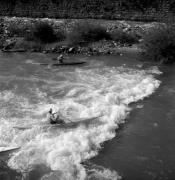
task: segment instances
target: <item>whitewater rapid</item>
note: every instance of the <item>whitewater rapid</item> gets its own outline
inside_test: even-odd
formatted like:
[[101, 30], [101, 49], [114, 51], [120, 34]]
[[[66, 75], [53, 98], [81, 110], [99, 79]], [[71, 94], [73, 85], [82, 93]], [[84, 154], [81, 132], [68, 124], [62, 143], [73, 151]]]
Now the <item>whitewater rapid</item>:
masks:
[[[42, 177], [42, 180], [58, 178], [56, 179], [67, 180], [102, 179], [120, 179], [120, 176], [114, 171], [93, 165], [84, 165], [82, 163], [97, 155], [102, 147], [104, 142], [110, 140], [116, 136], [116, 130], [120, 124], [124, 122], [128, 114], [131, 110], [130, 104], [139, 101], [152, 94], [160, 86], [160, 81], [154, 78], [155, 74], [160, 72], [155, 68], [146, 70], [127, 68], [122, 66], [118, 67], [103, 67], [98, 68], [76, 68], [71, 70], [55, 71], [54, 75], [49, 72], [44, 71], [37, 76], [33, 75], [24, 77], [20, 76], [0, 76], [1, 82], [5, 84], [0, 93], [0, 146], [9, 147], [21, 147], [19, 151], [13, 153], [8, 162], [9, 167], [21, 172], [28, 172], [35, 168], [36, 165], [43, 164], [52, 170], [52, 172]], [[59, 111], [64, 117], [75, 120], [81, 118], [88, 118], [100, 115], [102, 116], [94, 120], [72, 128], [52, 128], [42, 129], [39, 125], [47, 122], [46, 115], [50, 107], [55, 111]], [[21, 130], [13, 128], [15, 125], [25, 125], [38, 124], [31, 129]]]

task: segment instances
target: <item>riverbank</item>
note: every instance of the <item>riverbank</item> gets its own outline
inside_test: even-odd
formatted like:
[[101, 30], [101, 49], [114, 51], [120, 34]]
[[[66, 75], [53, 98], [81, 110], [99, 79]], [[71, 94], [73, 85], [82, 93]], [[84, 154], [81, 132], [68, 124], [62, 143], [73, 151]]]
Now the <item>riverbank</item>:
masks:
[[[110, 54], [117, 55], [121, 55], [121, 48], [127, 48], [131, 49], [134, 48], [140, 49], [139, 44], [142, 40], [145, 34], [147, 34], [151, 29], [160, 25], [160, 23], [152, 22], [153, 23], [148, 23], [129, 21], [122, 21], [102, 20], [86, 19], [88, 20], [68, 19], [59, 19], [37, 18], [34, 19], [32, 18], [2, 17], [0, 26], [1, 30], [0, 32], [1, 40], [1, 48], [6, 52], [26, 52], [24, 51], [33, 52], [53, 53], [70, 54], [83, 54], [91, 56], [92, 55], [106, 55]], [[113, 39], [108, 38], [108, 39], [93, 40], [85, 44], [79, 44], [73, 45], [66, 39], [62, 41], [58, 41], [51, 43], [45, 43], [38, 41], [26, 39], [26, 37], [30, 32], [30, 27], [37, 23], [44, 23], [42, 22], [49, 24], [53, 29], [54, 33], [63, 32], [66, 34], [70, 34], [73, 30], [76, 24], [87, 23], [91, 24], [95, 24], [105, 29], [107, 33], [113, 33]], [[131, 42], [131, 36], [137, 40], [134, 43], [133, 39]], [[127, 39], [124, 41], [121, 39]]]

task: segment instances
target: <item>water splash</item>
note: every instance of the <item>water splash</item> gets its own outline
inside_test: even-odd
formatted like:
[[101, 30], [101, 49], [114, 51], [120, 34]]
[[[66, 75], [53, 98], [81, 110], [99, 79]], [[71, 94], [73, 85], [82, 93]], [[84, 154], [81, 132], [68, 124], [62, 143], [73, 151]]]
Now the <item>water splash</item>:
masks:
[[[49, 74], [45, 74], [45, 80], [42, 75], [36, 78], [31, 76], [27, 78], [15, 77], [16, 86], [13, 86], [13, 89], [8, 91], [5, 90], [1, 92], [0, 97], [1, 115], [0, 122], [2, 122], [0, 128], [0, 144], [6, 144], [6, 146], [20, 146], [21, 150], [13, 154], [9, 160], [8, 165], [12, 168], [22, 172], [30, 171], [38, 164], [44, 164], [52, 170], [57, 172], [44, 176], [43, 179], [60, 177], [60, 179], [75, 179], [79, 180], [84, 179], [92, 179], [95, 177], [114, 179], [120, 178], [116, 173], [106, 169], [100, 171], [96, 170], [93, 174], [88, 174], [88, 171], [81, 163], [97, 155], [104, 142], [115, 137], [115, 131], [118, 127], [118, 124], [123, 123], [130, 110], [129, 104], [140, 100], [152, 94], [159, 86], [160, 82], [154, 78], [153, 74], [149, 71], [131, 69], [123, 67], [102, 67], [104, 68], [82, 69], [77, 69], [70, 71], [55, 71], [55, 75]], [[65, 118], [70, 118], [75, 120], [79, 118], [87, 118], [102, 114], [104, 115], [95, 120], [97, 122], [91, 122], [87, 127], [84, 123], [74, 128], [61, 129], [51, 128], [44, 129], [36, 125], [31, 129], [21, 131], [13, 129], [13, 125], [26, 124], [42, 124], [46, 119], [46, 113], [51, 106], [55, 111], [59, 110]], [[20, 91], [21, 87], [23, 87], [23, 91]], [[13, 109], [9, 112], [9, 108]], [[9, 80], [12, 81], [13, 77]]]

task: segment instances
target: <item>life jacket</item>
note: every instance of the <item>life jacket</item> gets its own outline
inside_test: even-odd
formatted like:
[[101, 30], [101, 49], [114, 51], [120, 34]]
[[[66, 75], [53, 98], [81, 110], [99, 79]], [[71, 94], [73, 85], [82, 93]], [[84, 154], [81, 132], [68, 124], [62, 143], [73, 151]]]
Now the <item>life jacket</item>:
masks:
[[50, 124], [56, 124], [57, 122], [57, 118], [59, 118], [58, 115], [55, 117], [55, 112], [54, 114], [50, 114]]

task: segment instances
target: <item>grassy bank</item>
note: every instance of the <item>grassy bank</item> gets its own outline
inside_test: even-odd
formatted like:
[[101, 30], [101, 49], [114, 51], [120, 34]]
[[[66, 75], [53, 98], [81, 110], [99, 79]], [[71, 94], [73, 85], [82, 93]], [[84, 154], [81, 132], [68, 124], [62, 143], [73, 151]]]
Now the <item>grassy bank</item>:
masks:
[[141, 46], [144, 51], [143, 56], [143, 58], [147, 58], [149, 60], [165, 64], [170, 64], [175, 62], [175, 26], [173, 25], [163, 25], [165, 26], [161, 26], [158, 28], [153, 28], [152, 31], [145, 36]]
[[94, 21], [90, 20], [64, 20], [42, 19], [13, 18], [4, 18], [5, 30], [3, 35], [5, 38], [4, 49], [8, 50], [12, 49], [17, 51], [22, 49], [28, 51], [42, 51], [46, 52], [69, 53], [83, 53], [96, 54], [100, 53], [111, 54], [115, 53], [116, 47], [121, 46], [131, 46], [139, 41], [140, 35], [131, 30], [129, 25], [123, 22], [106, 21], [98, 20]]

